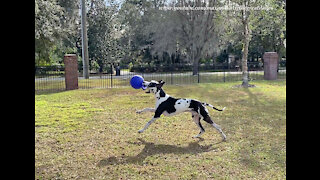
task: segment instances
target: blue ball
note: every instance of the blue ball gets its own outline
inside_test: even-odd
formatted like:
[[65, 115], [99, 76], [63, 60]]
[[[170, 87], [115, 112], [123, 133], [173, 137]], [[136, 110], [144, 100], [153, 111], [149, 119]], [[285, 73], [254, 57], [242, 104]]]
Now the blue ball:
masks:
[[143, 77], [139, 75], [136, 75], [132, 77], [130, 81], [131, 86], [136, 89], [139, 89], [143, 87], [142, 82], [143, 84], [144, 79]]

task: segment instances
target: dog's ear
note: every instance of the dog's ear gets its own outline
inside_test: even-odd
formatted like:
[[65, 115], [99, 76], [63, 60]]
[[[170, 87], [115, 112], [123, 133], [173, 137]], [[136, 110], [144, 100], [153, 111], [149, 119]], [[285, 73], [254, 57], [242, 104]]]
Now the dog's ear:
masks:
[[163, 85], [165, 82], [162, 80], [160, 80], [159, 83]]
[[163, 80], [160, 80], [158, 85], [156, 86], [160, 88], [166, 83], [163, 81]]

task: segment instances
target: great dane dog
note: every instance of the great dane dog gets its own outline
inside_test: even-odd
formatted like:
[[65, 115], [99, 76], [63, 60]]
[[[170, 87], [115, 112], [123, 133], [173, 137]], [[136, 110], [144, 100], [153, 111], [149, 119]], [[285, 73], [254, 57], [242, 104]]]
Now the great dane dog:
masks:
[[170, 116], [178, 114], [184, 112], [192, 112], [192, 117], [194, 121], [200, 129], [199, 135], [194, 136], [195, 139], [199, 137], [206, 131], [203, 127], [200, 122], [201, 118], [206, 122], [213, 126], [214, 128], [218, 130], [222, 137], [224, 142], [226, 140], [226, 136], [221, 129], [220, 126], [213, 122], [210, 116], [206, 107], [204, 106], [208, 106], [218, 111], [222, 111], [225, 110], [225, 106], [223, 109], [218, 109], [210, 104], [201, 102], [193, 99], [177, 98], [172, 97], [165, 93], [162, 87], [165, 82], [161, 80], [159, 81], [151, 80], [153, 81], [143, 81], [143, 85], [148, 89], [146, 93], [153, 93], [156, 99], [155, 108], [146, 108], [142, 110], [137, 111], [138, 114], [145, 112], [154, 112], [154, 116], [151, 120], [147, 122], [143, 129], [142, 129], [137, 132], [141, 133], [145, 131], [156, 119], [160, 118], [161, 114], [166, 116]]

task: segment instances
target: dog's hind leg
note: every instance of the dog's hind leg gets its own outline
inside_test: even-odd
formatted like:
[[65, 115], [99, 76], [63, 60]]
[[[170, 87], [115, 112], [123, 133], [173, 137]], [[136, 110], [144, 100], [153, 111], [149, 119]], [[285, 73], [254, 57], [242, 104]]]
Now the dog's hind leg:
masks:
[[197, 113], [192, 113], [192, 117], [197, 126], [199, 127], [200, 131], [198, 135], [192, 137], [195, 138], [199, 138], [205, 131], [205, 130], [202, 125], [200, 121], [200, 115]]
[[215, 123], [211, 120], [210, 116], [206, 116], [204, 119], [204, 121], [205, 121], [210, 124], [216, 129], [219, 131], [223, 139], [223, 141], [226, 141], [226, 136], [221, 129], [220, 126]]

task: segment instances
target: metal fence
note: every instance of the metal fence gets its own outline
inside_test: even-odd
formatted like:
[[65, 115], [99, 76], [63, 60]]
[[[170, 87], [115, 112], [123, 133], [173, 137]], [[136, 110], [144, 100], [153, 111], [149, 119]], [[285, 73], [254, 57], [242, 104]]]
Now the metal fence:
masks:
[[[166, 66], [128, 67], [123, 66], [118, 69], [114, 68], [112, 71], [99, 73], [91, 72], [89, 79], [84, 79], [81, 72], [79, 72], [78, 81], [78, 85], [79, 89], [104, 88], [113, 88], [126, 87], [130, 86], [130, 80], [133, 75], [139, 75], [143, 76], [145, 80], [162, 80], [166, 82], [166, 84], [176, 85], [177, 84], [181, 85], [185, 84], [202, 83], [224, 82], [237, 81], [242, 81], [242, 73], [238, 68], [229, 69], [228, 66], [206, 65], [200, 66], [198, 73], [199, 74], [193, 75], [192, 66], [182, 66], [176, 65], [174, 66]], [[64, 67], [60, 66], [52, 66], [48, 67], [35, 67], [35, 91], [60, 91], [65, 90], [65, 86]], [[249, 69], [249, 81], [260, 80], [264, 80], [264, 72], [262, 67], [253, 67]], [[278, 73], [278, 79], [286, 79], [286, 72], [285, 68], [279, 68]]]
[[45, 67], [35, 67], [35, 90], [38, 91], [54, 91], [65, 90], [65, 84], [64, 67], [62, 66], [47, 66]]

